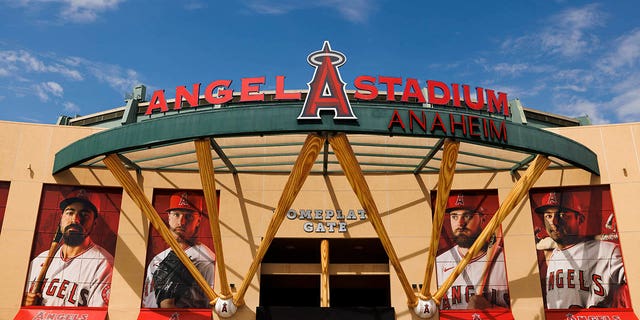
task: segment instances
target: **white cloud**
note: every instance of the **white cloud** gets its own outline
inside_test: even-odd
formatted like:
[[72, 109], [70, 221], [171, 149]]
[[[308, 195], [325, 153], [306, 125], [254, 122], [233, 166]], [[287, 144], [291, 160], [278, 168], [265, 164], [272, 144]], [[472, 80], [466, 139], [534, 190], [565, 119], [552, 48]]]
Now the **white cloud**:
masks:
[[62, 97], [64, 92], [63, 87], [58, 83], [51, 81], [46, 82], [35, 85], [34, 90], [42, 102], [48, 102], [50, 95], [58, 97]]
[[559, 85], [552, 88], [555, 90], [567, 90], [577, 92], [586, 92], [587, 90], [587, 88], [583, 86], [573, 85]]
[[139, 78], [138, 74], [135, 70], [125, 69], [119, 66], [96, 63], [87, 63], [87, 66], [94, 77], [101, 81], [106, 82], [111, 87], [122, 93], [131, 91], [134, 86], [142, 82]]
[[47, 67], [47, 71], [60, 74], [74, 80], [83, 80], [83, 76], [81, 75], [79, 71], [67, 68], [61, 65], [58, 64]]
[[79, 57], [59, 57], [52, 53], [44, 54], [22, 50], [12, 50], [4, 51], [0, 50], [0, 79], [0, 83], [17, 97], [23, 97], [32, 95], [43, 101], [48, 101], [53, 97], [61, 97], [64, 93], [63, 87], [74, 89], [77, 86], [71, 85], [69, 81], [82, 81], [86, 80], [106, 83], [120, 94], [131, 91], [136, 84], [143, 82], [135, 70], [127, 69], [116, 65], [100, 63]]
[[576, 69], [556, 69], [552, 74], [552, 79], [558, 81], [562, 81], [572, 83], [577, 83], [586, 84], [594, 82], [595, 78], [594, 74], [592, 70]]
[[0, 76], [8, 76], [15, 73], [23, 73], [23, 70], [38, 73], [52, 73], [61, 75], [74, 80], [83, 80], [83, 76], [79, 71], [56, 62], [46, 63], [30, 53], [24, 50], [10, 50], [6, 51], [0, 51]]
[[591, 4], [580, 8], [573, 8], [565, 10], [548, 18], [545, 23], [545, 27], [533, 33], [519, 37], [506, 39], [501, 43], [501, 49], [510, 51], [526, 49], [530, 55], [538, 53], [559, 55], [567, 57], [574, 57], [582, 55], [591, 51], [598, 46], [599, 40], [597, 36], [589, 31], [603, 25], [605, 16], [598, 4]]
[[70, 113], [78, 113], [80, 112], [80, 108], [75, 104], [71, 102], [65, 102], [63, 103], [64, 109], [64, 111]]
[[550, 72], [553, 68], [549, 66], [533, 64], [525, 63], [498, 63], [485, 68], [503, 75], [516, 75], [521, 74], [526, 72], [533, 73], [543, 73]]
[[91, 22], [96, 20], [97, 16], [104, 11], [117, 8], [117, 5], [123, 0], [62, 0], [65, 5], [62, 10], [62, 16], [78, 22]]
[[629, 122], [640, 121], [640, 90], [638, 90], [638, 83], [640, 83], [640, 73], [637, 73], [615, 84], [611, 89], [615, 96], [607, 104], [614, 108], [615, 112], [619, 119], [625, 122]]
[[44, 89], [40, 86], [35, 86], [34, 89], [36, 95], [42, 102], [46, 102], [49, 100], [49, 96]]
[[[106, 11], [117, 9], [118, 4], [126, 0], [19, 0], [16, 4], [31, 9], [35, 6], [55, 6], [54, 10], [59, 11], [59, 15], [66, 21], [69, 21], [83, 23], [92, 22], [96, 20], [100, 14]], [[43, 11], [49, 11], [50, 7], [40, 9]]]
[[374, 8], [371, 1], [361, 0], [351, 0], [349, 1], [328, 1], [333, 3], [329, 5], [336, 7], [338, 10], [348, 21], [361, 23], [366, 21], [372, 12]]
[[599, 61], [598, 66], [600, 69], [610, 74], [619, 72], [621, 68], [637, 67], [640, 59], [640, 29], [636, 29], [627, 34], [620, 37], [615, 41], [615, 48], [608, 53], [604, 58]]
[[512, 74], [516, 74], [527, 70], [529, 66], [527, 64], [517, 63], [512, 64], [504, 63], [498, 63], [492, 67], [493, 71], [500, 73]]
[[301, 10], [314, 9], [319, 7], [324, 8], [330, 8], [334, 9], [347, 20], [354, 23], [359, 23], [366, 22], [376, 8], [374, 1], [366, 0], [351, 0], [349, 1], [335, 0], [301, 1], [289, 0], [250, 0], [245, 2], [245, 5], [252, 11], [259, 14], [274, 15], [279, 15], [286, 14], [292, 11]]
[[575, 98], [569, 100], [566, 104], [562, 105], [559, 109], [559, 113], [572, 117], [588, 116], [593, 124], [606, 124], [610, 123], [606, 116], [607, 112], [600, 103], [596, 103], [582, 98]]
[[55, 82], [51, 81], [43, 83], [44, 88], [45, 88], [54, 95], [60, 97], [63, 95], [64, 91], [64, 90], [61, 85]]
[[594, 35], [587, 32], [588, 30], [602, 25], [603, 15], [597, 4], [591, 4], [580, 8], [568, 9], [550, 18], [551, 23], [539, 36], [540, 41], [542, 46], [553, 53], [558, 53], [564, 56], [578, 56], [585, 52], [589, 52], [598, 42], [598, 38]]

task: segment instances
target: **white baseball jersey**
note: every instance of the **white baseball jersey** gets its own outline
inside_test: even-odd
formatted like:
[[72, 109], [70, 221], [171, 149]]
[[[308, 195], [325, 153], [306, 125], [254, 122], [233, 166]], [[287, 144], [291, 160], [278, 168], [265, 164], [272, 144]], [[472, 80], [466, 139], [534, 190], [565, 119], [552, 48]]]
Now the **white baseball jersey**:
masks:
[[[77, 256], [69, 259], [64, 259], [62, 255], [62, 247], [57, 250], [46, 273], [42, 290], [42, 306], [75, 306], [106, 307], [109, 301], [113, 264], [113, 256], [103, 248], [91, 242], [86, 250]], [[29, 290], [38, 276], [49, 251], [45, 251], [36, 257], [31, 263], [28, 283], [26, 289]]]
[[[187, 255], [213, 289], [214, 284], [215, 266], [215, 254], [206, 246], [202, 244], [197, 244], [186, 249], [185, 254]], [[159, 265], [171, 251], [170, 247], [154, 257], [149, 264], [147, 269], [145, 282], [143, 292], [142, 306], [146, 308], [159, 308], [154, 289], [153, 276]], [[176, 307], [183, 308], [210, 308], [208, 299], [196, 282], [182, 297], [175, 301]]]
[[611, 307], [612, 294], [618, 287], [626, 282], [620, 249], [616, 244], [607, 241], [589, 240], [561, 249], [556, 248], [549, 257], [546, 275], [546, 303], [548, 309], [559, 309], [577, 307], [581, 308], [600, 307]]
[[[440, 310], [457, 309], [468, 309], [468, 304], [471, 297], [477, 293], [475, 289], [481, 285], [483, 272], [484, 272], [488, 257], [486, 253], [470, 261], [470, 262], [441, 299], [440, 306]], [[508, 292], [507, 280], [502, 249], [498, 248], [499, 252], [495, 260], [491, 263], [491, 267], [485, 287], [485, 298], [494, 305], [504, 307], [509, 307], [510, 302]], [[458, 250], [459, 246], [457, 245], [436, 257], [436, 272], [438, 287], [442, 285], [453, 271], [462, 258]]]

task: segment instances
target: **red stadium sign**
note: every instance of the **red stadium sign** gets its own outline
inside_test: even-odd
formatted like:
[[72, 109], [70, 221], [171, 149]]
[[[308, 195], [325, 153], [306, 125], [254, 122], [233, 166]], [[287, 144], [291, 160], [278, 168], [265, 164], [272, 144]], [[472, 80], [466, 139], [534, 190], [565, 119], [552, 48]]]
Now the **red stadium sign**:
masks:
[[[509, 111], [507, 94], [480, 87], [473, 89], [468, 85], [454, 83], [450, 85], [440, 81], [428, 80], [422, 84], [415, 78], [409, 78], [382, 76], [377, 77], [361, 75], [355, 78], [353, 85], [356, 89], [354, 99], [369, 101], [378, 98], [381, 87], [386, 93], [386, 101], [427, 103], [460, 109], [481, 110], [498, 115], [509, 116]], [[330, 110], [335, 112], [334, 119], [357, 119], [351, 108], [345, 89], [346, 84], [341, 79], [338, 67], [346, 62], [346, 56], [341, 52], [332, 50], [328, 41], [325, 41], [322, 50], [314, 52], [307, 57], [308, 62], [317, 69], [309, 85], [309, 91], [302, 111], [298, 119], [319, 119], [319, 110]], [[225, 104], [233, 99], [234, 89], [231, 88], [232, 80], [213, 80], [203, 88], [201, 83], [192, 84], [190, 91], [186, 86], [176, 86], [174, 110], [179, 110], [185, 107], [199, 107], [201, 93], [209, 104]], [[266, 85], [266, 77], [241, 78], [239, 102], [258, 102], [265, 101], [265, 96], [261, 87]], [[285, 76], [279, 75], [275, 77], [275, 91], [274, 100], [283, 101], [302, 100], [302, 92], [285, 92]], [[154, 112], [170, 112], [164, 89], [154, 91], [145, 115], [150, 115]], [[426, 89], [426, 98], [422, 88], [423, 84]], [[398, 100], [395, 93], [402, 93]]]

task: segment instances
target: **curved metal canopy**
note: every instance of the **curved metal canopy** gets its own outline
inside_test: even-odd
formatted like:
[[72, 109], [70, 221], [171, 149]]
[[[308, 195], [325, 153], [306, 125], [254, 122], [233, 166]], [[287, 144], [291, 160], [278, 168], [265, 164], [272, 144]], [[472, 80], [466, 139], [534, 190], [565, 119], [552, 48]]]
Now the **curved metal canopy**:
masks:
[[[526, 167], [537, 153], [550, 157], [553, 167], [577, 167], [599, 175], [596, 155], [586, 147], [570, 139], [551, 132], [493, 117], [485, 113], [471, 114], [477, 118], [504, 124], [507, 135], [506, 141], [468, 135], [458, 126], [452, 133], [449, 113], [458, 118], [470, 115], [449, 107], [426, 108], [421, 105], [390, 103], [372, 103], [352, 102], [354, 112], [359, 118], [355, 121], [333, 120], [333, 114], [323, 114], [321, 121], [296, 120], [301, 108], [301, 102], [253, 103], [216, 108], [212, 106], [184, 109], [179, 113], [150, 117], [142, 121], [103, 131], [77, 141], [56, 153], [53, 174], [76, 166], [96, 168], [104, 168], [103, 155], [117, 153], [128, 167], [138, 170], [163, 170], [198, 171], [198, 164], [192, 141], [199, 138], [211, 138], [214, 167], [217, 172], [248, 173], [289, 173], [308, 132], [327, 134], [346, 132], [364, 173], [405, 173], [438, 172], [442, 156], [442, 142], [446, 137], [461, 141], [456, 171], [514, 171]], [[426, 119], [434, 119], [437, 113], [443, 120], [442, 125], [447, 130], [429, 130], [430, 122], [425, 131], [416, 125], [409, 129], [409, 118], [405, 119], [406, 126], [390, 126], [390, 121], [396, 114], [404, 117], [413, 111], [419, 117], [424, 113]], [[332, 150], [327, 145], [313, 167], [311, 173], [326, 173], [342, 172]]]

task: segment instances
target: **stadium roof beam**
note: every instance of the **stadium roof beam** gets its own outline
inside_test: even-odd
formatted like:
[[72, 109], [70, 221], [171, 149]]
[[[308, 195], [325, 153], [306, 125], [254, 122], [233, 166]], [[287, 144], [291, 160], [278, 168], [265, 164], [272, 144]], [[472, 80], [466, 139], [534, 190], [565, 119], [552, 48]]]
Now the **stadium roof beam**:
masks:
[[233, 164], [225, 153], [220, 146], [215, 140], [214, 138], [209, 138], [212, 149], [216, 152], [219, 157], [225, 164], [233, 174], [237, 174], [237, 170]]
[[414, 174], [419, 174], [430, 160], [434, 157], [444, 144], [445, 139], [441, 137], [438, 141], [424, 158], [413, 171]]

